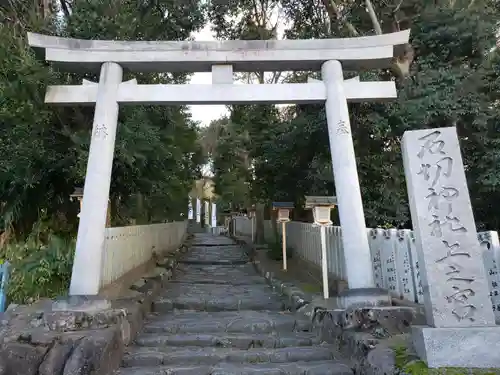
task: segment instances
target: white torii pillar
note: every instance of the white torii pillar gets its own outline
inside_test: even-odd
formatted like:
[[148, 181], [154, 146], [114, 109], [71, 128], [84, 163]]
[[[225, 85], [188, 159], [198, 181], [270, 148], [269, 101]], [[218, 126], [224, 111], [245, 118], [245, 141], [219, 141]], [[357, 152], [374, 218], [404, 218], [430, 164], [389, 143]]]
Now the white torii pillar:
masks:
[[70, 295], [97, 295], [100, 288], [105, 236], [106, 218], [108, 203], [119, 107], [117, 98], [119, 86], [122, 81], [123, 71], [120, 65], [108, 61], [102, 65], [99, 79], [88, 161], [84, 189], [84, 194], [79, 224], [70, 288]]
[[390, 298], [388, 293], [376, 288], [367, 233], [359, 181], [345, 90], [345, 82], [343, 76], [343, 70], [340, 62], [334, 60], [323, 63], [321, 73], [326, 89], [326, 100], [325, 104], [332, 163], [337, 200], [342, 231], [342, 239], [347, 277], [349, 289], [340, 299], [341, 304], [346, 306], [359, 303], [368, 304], [390, 303]]

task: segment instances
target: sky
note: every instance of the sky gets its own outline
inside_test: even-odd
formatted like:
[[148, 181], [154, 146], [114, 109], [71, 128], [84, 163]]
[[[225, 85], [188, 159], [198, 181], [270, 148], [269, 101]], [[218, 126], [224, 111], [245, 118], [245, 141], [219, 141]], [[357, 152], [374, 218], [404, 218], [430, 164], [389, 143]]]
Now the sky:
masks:
[[[201, 126], [208, 126], [211, 121], [218, 118], [227, 113], [226, 105], [193, 105], [188, 107], [190, 108], [193, 120], [200, 121]], [[207, 24], [207, 26], [199, 32], [193, 34], [193, 35], [197, 41], [211, 41], [215, 39], [210, 29], [211, 24]], [[211, 73], [194, 73], [191, 78], [190, 83], [197, 84], [211, 84]]]

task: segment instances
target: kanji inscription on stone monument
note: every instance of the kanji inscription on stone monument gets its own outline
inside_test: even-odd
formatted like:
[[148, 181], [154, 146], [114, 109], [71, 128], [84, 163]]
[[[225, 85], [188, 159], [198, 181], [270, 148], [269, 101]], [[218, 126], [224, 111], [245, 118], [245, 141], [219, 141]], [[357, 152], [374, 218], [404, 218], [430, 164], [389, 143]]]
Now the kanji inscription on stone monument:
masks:
[[418, 257], [424, 283], [424, 299], [428, 324], [437, 327], [481, 326], [494, 324], [494, 318], [488, 291], [488, 283], [482, 261], [481, 249], [477, 241], [477, 235], [455, 127], [405, 132], [403, 139], [403, 153], [412, 220], [416, 236]]

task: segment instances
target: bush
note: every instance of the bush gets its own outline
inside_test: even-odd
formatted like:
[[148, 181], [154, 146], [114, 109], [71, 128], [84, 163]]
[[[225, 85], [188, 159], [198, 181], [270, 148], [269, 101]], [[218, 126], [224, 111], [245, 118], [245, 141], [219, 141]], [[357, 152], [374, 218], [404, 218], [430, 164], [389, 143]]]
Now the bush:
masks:
[[[283, 260], [283, 244], [281, 240], [277, 238], [274, 242], [268, 243], [268, 249], [267, 254], [270, 259], [277, 261]], [[291, 259], [293, 252], [293, 248], [287, 246], [287, 259]]]
[[5, 245], [0, 254], [3, 258], [11, 263], [10, 276], [7, 293], [8, 303], [16, 303], [20, 304], [31, 303], [41, 298], [46, 297], [50, 298], [67, 293], [71, 277], [72, 265], [76, 240], [72, 238], [65, 239], [50, 232], [43, 241], [37, 236], [30, 237], [24, 242], [16, 242]]

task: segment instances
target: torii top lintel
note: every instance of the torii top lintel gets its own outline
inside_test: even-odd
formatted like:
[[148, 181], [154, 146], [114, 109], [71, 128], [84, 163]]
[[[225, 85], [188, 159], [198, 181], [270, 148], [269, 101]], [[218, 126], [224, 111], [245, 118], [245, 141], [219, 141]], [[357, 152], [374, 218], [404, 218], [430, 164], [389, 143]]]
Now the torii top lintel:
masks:
[[352, 38], [298, 40], [267, 40], [193, 41], [132, 41], [88, 40], [58, 37], [32, 33], [28, 33], [29, 45], [43, 54], [45, 60], [52, 62], [61, 69], [71, 71], [99, 71], [101, 64], [105, 62], [116, 62], [126, 69], [137, 72], [210, 72], [213, 65], [224, 64], [232, 65], [234, 71], [266, 71], [319, 70], [324, 61], [333, 60], [341, 61], [345, 69], [351, 70], [387, 68], [398, 50], [408, 43], [410, 30], [393, 33]]

